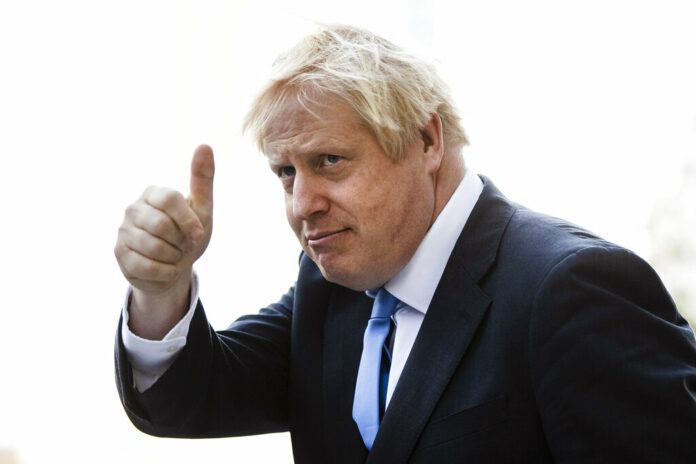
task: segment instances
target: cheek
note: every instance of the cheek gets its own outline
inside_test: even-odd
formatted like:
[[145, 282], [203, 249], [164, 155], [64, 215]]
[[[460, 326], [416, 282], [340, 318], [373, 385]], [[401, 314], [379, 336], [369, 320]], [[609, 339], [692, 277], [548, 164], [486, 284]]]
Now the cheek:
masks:
[[380, 222], [386, 233], [392, 235], [387, 239], [395, 240], [406, 235], [414, 234], [418, 235], [423, 234], [427, 231], [434, 207], [434, 194], [431, 188], [423, 178], [413, 175], [401, 179], [401, 182], [395, 183], [395, 187], [385, 194], [384, 201], [384, 208], [381, 213], [376, 213], [380, 218]]

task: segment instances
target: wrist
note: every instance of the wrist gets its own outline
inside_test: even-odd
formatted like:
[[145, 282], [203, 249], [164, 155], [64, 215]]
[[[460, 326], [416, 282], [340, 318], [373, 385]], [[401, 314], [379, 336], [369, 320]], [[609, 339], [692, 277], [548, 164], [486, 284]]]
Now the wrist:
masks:
[[163, 292], [158, 293], [148, 292], [134, 287], [129, 307], [129, 317], [128, 326], [133, 333], [143, 338], [153, 340], [161, 340], [182, 318], [186, 313], [190, 305], [190, 296], [192, 276], [192, 269], [188, 268], [170, 288]]

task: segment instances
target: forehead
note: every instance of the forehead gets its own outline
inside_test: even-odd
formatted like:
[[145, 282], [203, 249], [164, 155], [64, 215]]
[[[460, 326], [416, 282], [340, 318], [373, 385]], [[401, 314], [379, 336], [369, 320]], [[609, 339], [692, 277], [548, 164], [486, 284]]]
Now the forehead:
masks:
[[319, 150], [324, 151], [332, 149], [346, 149], [364, 140], [367, 131], [349, 106], [345, 103], [335, 98], [325, 98], [312, 103], [302, 104], [296, 98], [291, 97], [282, 102], [278, 109], [270, 119], [264, 132], [264, 153], [269, 157], [297, 154]]

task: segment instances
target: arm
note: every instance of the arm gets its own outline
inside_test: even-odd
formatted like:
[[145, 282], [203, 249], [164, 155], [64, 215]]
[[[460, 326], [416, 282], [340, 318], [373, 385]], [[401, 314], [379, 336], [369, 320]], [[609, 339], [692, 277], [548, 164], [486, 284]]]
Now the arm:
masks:
[[[133, 372], [120, 334], [124, 328], [121, 319], [116, 344], [116, 373], [118, 390], [129, 417], [143, 431], [156, 435], [193, 437], [235, 435], [283, 430], [285, 426], [285, 402], [288, 364], [290, 310], [295, 292], [291, 290], [279, 303], [263, 310], [256, 316], [241, 319], [226, 331], [215, 333], [209, 325], [199, 301], [193, 314], [185, 348], [178, 354], [174, 362], [151, 388], [141, 394], [134, 389]], [[115, 252], [120, 268], [133, 287], [129, 311], [128, 328], [138, 337], [148, 340], [160, 340], [180, 321], [186, 310], [191, 287], [192, 265], [205, 250], [212, 232], [212, 209], [214, 164], [212, 151], [205, 145], [195, 151], [191, 168], [191, 194], [187, 199], [177, 192], [166, 188], [150, 187], [127, 210], [119, 232]]]
[[242, 317], [227, 329], [216, 333], [207, 322], [203, 308], [199, 301], [191, 323], [187, 344], [172, 365], [152, 387], [143, 393], [138, 393], [132, 386], [132, 373], [121, 338], [117, 336], [116, 357], [117, 385], [125, 409], [133, 423], [142, 431], [153, 435], [175, 437], [215, 437], [275, 432], [287, 430], [287, 386], [291, 311], [295, 289], [291, 289], [279, 302], [261, 310], [257, 315]]
[[538, 292], [534, 304], [534, 313], [530, 326], [530, 359], [539, 411], [553, 456], [559, 462], [696, 462], [696, 443], [693, 439], [693, 431], [696, 427], [696, 347], [693, 334], [652, 269], [642, 260], [626, 250], [608, 246], [581, 250], [565, 258], [550, 271]]

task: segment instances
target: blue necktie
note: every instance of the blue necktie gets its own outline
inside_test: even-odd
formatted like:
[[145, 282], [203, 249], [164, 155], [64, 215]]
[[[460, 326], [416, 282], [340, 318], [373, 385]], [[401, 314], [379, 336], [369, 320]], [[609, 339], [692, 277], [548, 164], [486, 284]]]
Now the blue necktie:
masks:
[[363, 350], [357, 377], [352, 415], [359, 429], [364, 442], [368, 450], [371, 449], [379, 427], [380, 415], [380, 369], [385, 340], [390, 330], [390, 318], [397, 305], [399, 300], [383, 288], [378, 291], [373, 305], [371, 317], [364, 334]]

